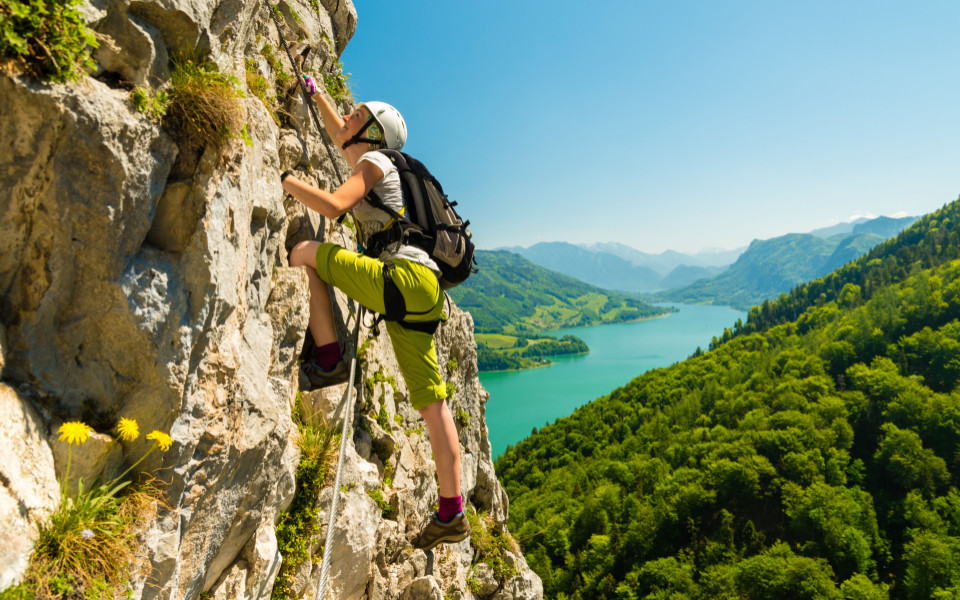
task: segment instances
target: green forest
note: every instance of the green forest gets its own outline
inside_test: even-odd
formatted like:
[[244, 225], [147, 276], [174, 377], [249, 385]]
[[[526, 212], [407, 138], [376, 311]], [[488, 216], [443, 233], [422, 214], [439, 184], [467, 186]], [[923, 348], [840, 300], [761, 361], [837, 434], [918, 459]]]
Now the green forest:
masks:
[[478, 370], [485, 371], [516, 370], [550, 364], [549, 356], [554, 356], [584, 354], [589, 352], [589, 348], [583, 340], [571, 335], [564, 335], [559, 339], [544, 335], [532, 341], [526, 337], [517, 338], [512, 347], [499, 350], [495, 350], [484, 344], [478, 344]]
[[829, 275], [751, 310], [749, 318], [716, 339], [709, 349], [671, 367], [652, 371], [533, 434], [501, 455], [495, 466], [510, 496], [510, 526], [532, 568], [543, 578], [546, 598], [629, 600], [641, 598], [831, 599], [911, 599], [960, 597], [960, 246], [960, 200], [928, 216], [897, 237]]

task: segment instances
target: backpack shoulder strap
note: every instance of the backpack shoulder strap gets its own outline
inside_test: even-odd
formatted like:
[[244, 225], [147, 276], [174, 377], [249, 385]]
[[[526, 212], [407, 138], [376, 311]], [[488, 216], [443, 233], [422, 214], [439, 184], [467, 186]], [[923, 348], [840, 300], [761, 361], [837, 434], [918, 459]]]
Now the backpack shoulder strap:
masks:
[[365, 199], [373, 206], [387, 213], [394, 219], [399, 220], [404, 218], [401, 214], [386, 205], [375, 191], [372, 188]]

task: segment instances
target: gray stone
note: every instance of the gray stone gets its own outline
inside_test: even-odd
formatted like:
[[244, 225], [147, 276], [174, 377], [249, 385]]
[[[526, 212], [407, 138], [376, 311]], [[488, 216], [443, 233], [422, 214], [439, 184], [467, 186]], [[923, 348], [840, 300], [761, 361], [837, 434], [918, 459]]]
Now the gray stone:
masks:
[[[324, 550], [330, 553], [330, 565], [328, 586], [332, 597], [345, 600], [359, 600], [365, 593], [374, 563], [376, 532], [380, 517], [380, 509], [361, 487], [353, 486], [347, 492], [339, 491], [340, 499], [332, 546]], [[330, 504], [333, 490], [327, 488], [321, 496], [321, 504], [324, 508], [320, 521], [325, 523], [329, 517]]]
[[91, 23], [99, 41], [99, 47], [93, 51], [93, 57], [103, 70], [119, 74], [122, 78], [134, 84], [155, 86], [169, 78], [168, 62], [169, 58], [159, 30], [128, 13], [129, 4], [121, 0], [112, 0], [105, 4], [105, 13], [95, 23]]
[[493, 597], [497, 600], [538, 600], [543, 598], [543, 588], [541, 579], [530, 569], [523, 557], [508, 551], [505, 554], [505, 561], [508, 567], [514, 569], [518, 574], [505, 582], [501, 590]]
[[477, 588], [476, 593], [481, 598], [485, 598], [496, 592], [500, 585], [491, 566], [484, 562], [479, 562], [474, 566], [470, 576], [475, 580]]
[[435, 578], [431, 576], [424, 576], [416, 579], [404, 589], [401, 600], [443, 600], [443, 594]]
[[259, 598], [262, 596], [251, 596], [248, 592], [246, 585], [247, 577], [247, 564], [243, 561], [237, 561], [228, 571], [224, 573], [217, 585], [210, 591], [210, 596], [211, 600], [235, 600], [251, 598]]
[[58, 506], [60, 497], [58, 481], [55, 476], [53, 456], [46, 440], [43, 423], [33, 408], [10, 387], [0, 384], [0, 438], [5, 450], [0, 453], [0, 591], [19, 581], [27, 567], [38, 524]]
[[336, 9], [332, 16], [332, 20], [335, 32], [336, 46], [336, 50], [338, 55], [342, 54], [347, 44], [355, 32], [357, 26], [358, 18], [356, 9], [352, 0], [321, 0], [323, 6], [327, 13]]

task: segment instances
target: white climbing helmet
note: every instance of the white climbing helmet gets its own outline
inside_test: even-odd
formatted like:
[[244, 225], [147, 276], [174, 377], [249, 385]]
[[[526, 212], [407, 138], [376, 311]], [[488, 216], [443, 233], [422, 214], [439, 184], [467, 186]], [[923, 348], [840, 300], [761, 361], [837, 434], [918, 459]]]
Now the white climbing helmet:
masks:
[[383, 133], [383, 139], [387, 148], [395, 150], [401, 150], [406, 141], [407, 137], [407, 131], [405, 122], [398, 110], [392, 106], [386, 103], [378, 101], [371, 101], [369, 102], [361, 102], [358, 107], [366, 107], [377, 123], [380, 127]]

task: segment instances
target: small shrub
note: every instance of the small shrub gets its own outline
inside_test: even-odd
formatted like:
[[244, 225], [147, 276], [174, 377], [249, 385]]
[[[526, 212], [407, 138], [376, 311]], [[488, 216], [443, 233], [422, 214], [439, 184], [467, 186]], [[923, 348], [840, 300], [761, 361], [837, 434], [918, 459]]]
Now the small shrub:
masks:
[[388, 412], [387, 412], [385, 403], [381, 403], [380, 410], [378, 414], [377, 422], [380, 427], [385, 431], [390, 432], [390, 424]]
[[376, 489], [367, 493], [374, 501], [381, 510], [381, 515], [384, 519], [388, 519], [392, 516], [394, 509], [385, 499], [381, 490]]
[[277, 96], [269, 94], [271, 88], [267, 79], [259, 72], [257, 61], [250, 59], [245, 59], [245, 77], [247, 88], [267, 109], [272, 118], [277, 125], [281, 127], [282, 123], [278, 115], [280, 108], [277, 101]]
[[269, 98], [267, 94], [269, 90], [269, 84], [266, 78], [259, 73], [256, 60], [249, 59], [245, 59], [245, 76], [247, 87], [254, 96], [258, 98], [266, 104], [276, 99], [274, 98]]
[[464, 409], [462, 407], [458, 407], [456, 411], [456, 419], [457, 423], [464, 427], [469, 426], [470, 418], [469, 413]]
[[162, 119], [166, 112], [169, 101], [169, 95], [164, 91], [153, 92], [149, 88], [139, 87], [139, 86], [130, 92], [130, 97], [136, 110], [141, 113], [156, 119]]
[[274, 74], [275, 84], [275, 92], [277, 101], [280, 102], [286, 95], [294, 76], [287, 72], [284, 68], [283, 64], [277, 56], [272, 45], [266, 43], [260, 51], [270, 66]]
[[508, 565], [505, 554], [508, 550], [516, 554], [519, 550], [515, 541], [506, 531], [499, 528], [489, 514], [479, 513], [471, 507], [466, 510], [465, 514], [472, 530], [470, 536], [471, 544], [476, 550], [473, 563], [484, 562], [492, 568], [497, 579], [511, 578], [517, 574], [516, 566]]
[[89, 47], [97, 48], [98, 44], [93, 34], [86, 26], [82, 15], [77, 8], [82, 0], [4, 0], [0, 5], [0, 56], [10, 58], [26, 73], [37, 78], [47, 77], [52, 80], [62, 82], [79, 79], [86, 69], [91, 69], [95, 66], [90, 56]]
[[452, 357], [447, 361], [446, 368], [448, 375], [453, 373], [458, 367], [458, 361], [456, 357]]
[[197, 148], [212, 146], [219, 149], [240, 132], [242, 124], [242, 106], [240, 101], [244, 96], [238, 86], [240, 81], [234, 76], [218, 72], [215, 64], [193, 58], [178, 57], [172, 60], [173, 66], [170, 82], [169, 102], [164, 121], [166, 127], [180, 143]]
[[448, 401], [452, 400], [456, 392], [457, 388], [455, 382], [451, 381], [448, 381], [445, 386], [446, 392], [446, 397]]

